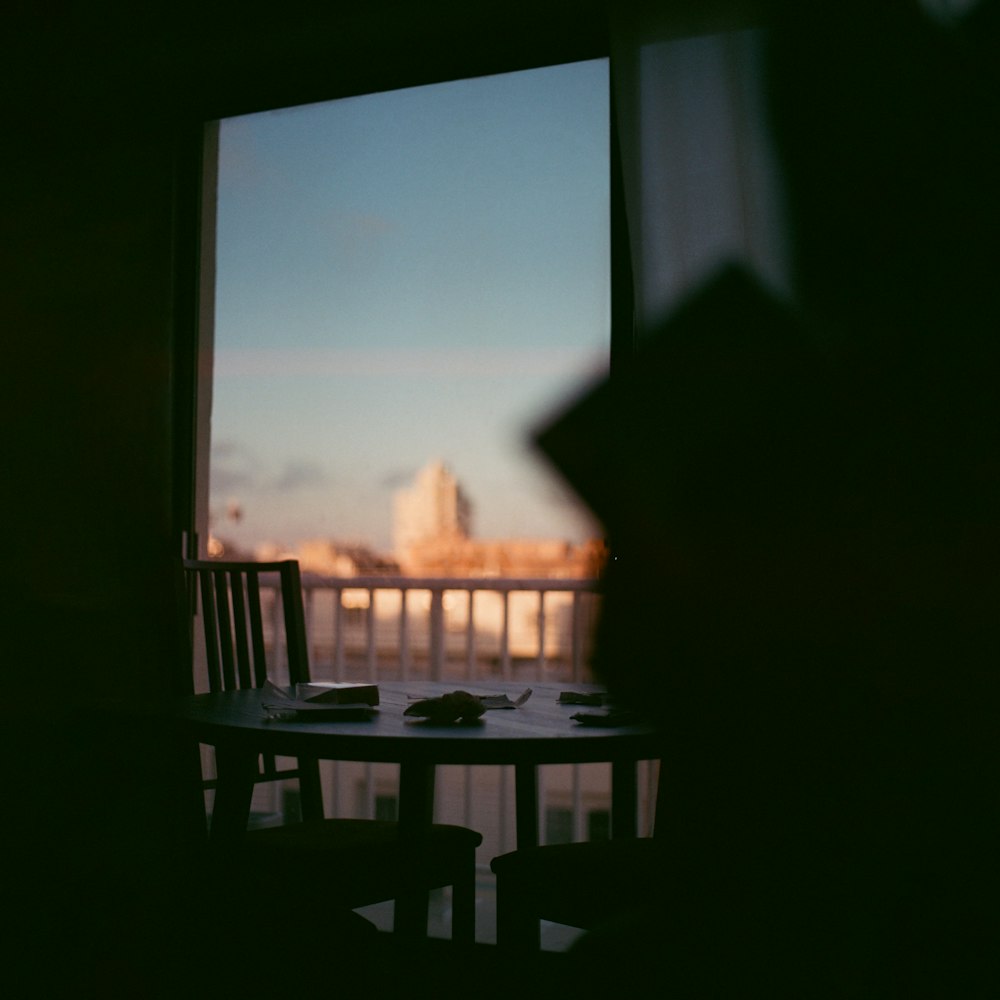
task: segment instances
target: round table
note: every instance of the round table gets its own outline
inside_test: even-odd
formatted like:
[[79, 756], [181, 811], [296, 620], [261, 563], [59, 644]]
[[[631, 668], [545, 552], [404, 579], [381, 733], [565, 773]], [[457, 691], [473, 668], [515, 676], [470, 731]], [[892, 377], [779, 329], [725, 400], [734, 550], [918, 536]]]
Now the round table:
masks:
[[[584, 725], [571, 719], [576, 713], [601, 714], [604, 710], [559, 702], [560, 692], [599, 693], [599, 686], [579, 684], [531, 684], [532, 696], [519, 708], [487, 710], [478, 723], [435, 725], [403, 715], [416, 698], [438, 696], [456, 689], [456, 684], [416, 680], [378, 683], [380, 703], [372, 718], [362, 721], [269, 720], [262, 703], [275, 701], [257, 689], [197, 695], [181, 699], [175, 711], [187, 730], [197, 741], [216, 747], [218, 782], [211, 829], [212, 841], [239, 836], [246, 828], [257, 758], [260, 753], [306, 758], [396, 763], [400, 765], [399, 821], [402, 833], [417, 833], [431, 823], [434, 767], [439, 764], [514, 765], [517, 847], [532, 846], [538, 842], [537, 766], [544, 764], [611, 762], [613, 775], [612, 836], [636, 835], [636, 761], [660, 756], [652, 728], [639, 724], [609, 727]], [[507, 694], [512, 700], [525, 689], [523, 685], [499, 682], [468, 682], [461, 688], [477, 695]]]

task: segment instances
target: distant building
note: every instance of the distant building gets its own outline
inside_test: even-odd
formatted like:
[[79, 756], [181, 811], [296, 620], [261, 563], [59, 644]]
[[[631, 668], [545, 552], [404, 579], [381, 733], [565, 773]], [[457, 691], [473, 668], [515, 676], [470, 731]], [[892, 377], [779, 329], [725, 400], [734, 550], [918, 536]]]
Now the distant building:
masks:
[[317, 539], [300, 542], [296, 554], [303, 572], [311, 572], [326, 576], [346, 577], [361, 576], [398, 575], [401, 569], [396, 561], [378, 554], [366, 545], [340, 543], [330, 540]]
[[604, 563], [606, 549], [602, 541], [593, 540], [577, 545], [561, 540], [521, 539], [480, 540], [467, 538], [428, 540], [409, 548], [401, 565], [407, 575], [426, 576], [497, 578], [595, 578], [599, 576]]
[[207, 558], [212, 559], [235, 561], [251, 561], [261, 558], [256, 552], [249, 550], [231, 539], [210, 534], [206, 548]]
[[471, 532], [471, 505], [455, 477], [441, 461], [435, 461], [420, 471], [413, 487], [397, 492], [394, 505], [393, 540], [396, 557], [405, 567], [411, 549], [436, 540], [456, 541], [468, 538]]
[[303, 572], [338, 578], [392, 576], [436, 578], [513, 579], [596, 579], [601, 575], [608, 555], [605, 541], [593, 538], [577, 545], [563, 539], [508, 538], [504, 539], [478, 539], [471, 536], [472, 505], [458, 480], [442, 461], [434, 461], [419, 471], [412, 486], [398, 492], [394, 499], [393, 524], [394, 554], [380, 553], [365, 543], [319, 538], [302, 541], [292, 548], [271, 541], [257, 545], [252, 555], [235, 548], [231, 543], [212, 537], [209, 554], [216, 558], [252, 558], [262, 561], [297, 558]]
[[441, 462], [434, 462], [419, 472], [414, 486], [397, 494], [394, 513], [394, 539], [396, 556], [403, 574], [414, 576], [438, 577], [519, 578], [594, 578], [600, 574], [606, 555], [604, 543], [595, 539], [577, 546], [559, 539], [517, 539], [481, 540], [470, 537], [471, 505], [456, 478]]

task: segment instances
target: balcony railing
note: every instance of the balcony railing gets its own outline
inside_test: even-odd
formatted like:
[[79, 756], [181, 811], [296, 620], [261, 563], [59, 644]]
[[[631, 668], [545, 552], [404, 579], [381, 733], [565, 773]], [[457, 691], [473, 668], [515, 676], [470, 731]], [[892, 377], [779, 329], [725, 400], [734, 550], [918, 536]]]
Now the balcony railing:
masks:
[[557, 579], [368, 577], [330, 578], [304, 573], [303, 582], [311, 659], [315, 679], [405, 679], [423, 677], [434, 680], [494, 678], [508, 680], [554, 678], [567, 681], [587, 680], [590, 643], [598, 607], [597, 580]]

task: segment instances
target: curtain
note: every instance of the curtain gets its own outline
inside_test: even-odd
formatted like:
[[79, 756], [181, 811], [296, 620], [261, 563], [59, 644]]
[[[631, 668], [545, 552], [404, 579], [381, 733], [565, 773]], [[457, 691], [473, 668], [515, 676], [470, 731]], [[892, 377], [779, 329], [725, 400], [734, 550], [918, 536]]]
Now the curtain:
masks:
[[768, 130], [764, 86], [764, 29], [751, 27], [710, 30], [678, 37], [675, 27], [661, 25], [652, 16], [634, 14], [618, 19], [612, 28], [612, 67], [626, 213], [633, 270], [637, 330], [651, 329], [661, 322], [688, 290], [697, 286], [725, 261], [742, 261], [779, 294], [787, 293], [789, 282], [780, 177]]

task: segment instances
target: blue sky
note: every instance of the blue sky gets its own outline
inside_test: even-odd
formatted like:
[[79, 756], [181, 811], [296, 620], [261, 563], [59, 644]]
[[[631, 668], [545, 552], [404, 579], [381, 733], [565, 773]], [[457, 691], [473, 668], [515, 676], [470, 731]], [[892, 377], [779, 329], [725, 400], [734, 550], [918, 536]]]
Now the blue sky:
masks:
[[[211, 500], [215, 533], [246, 544], [323, 537], [366, 541], [385, 551], [390, 547], [392, 495], [431, 459], [446, 460], [472, 499], [477, 537], [587, 537], [593, 527], [529, 445], [530, 430], [607, 366], [609, 332], [608, 106], [606, 61], [601, 60], [373, 95], [225, 120], [220, 130]], [[222, 517], [231, 499], [244, 511], [239, 525]]]

